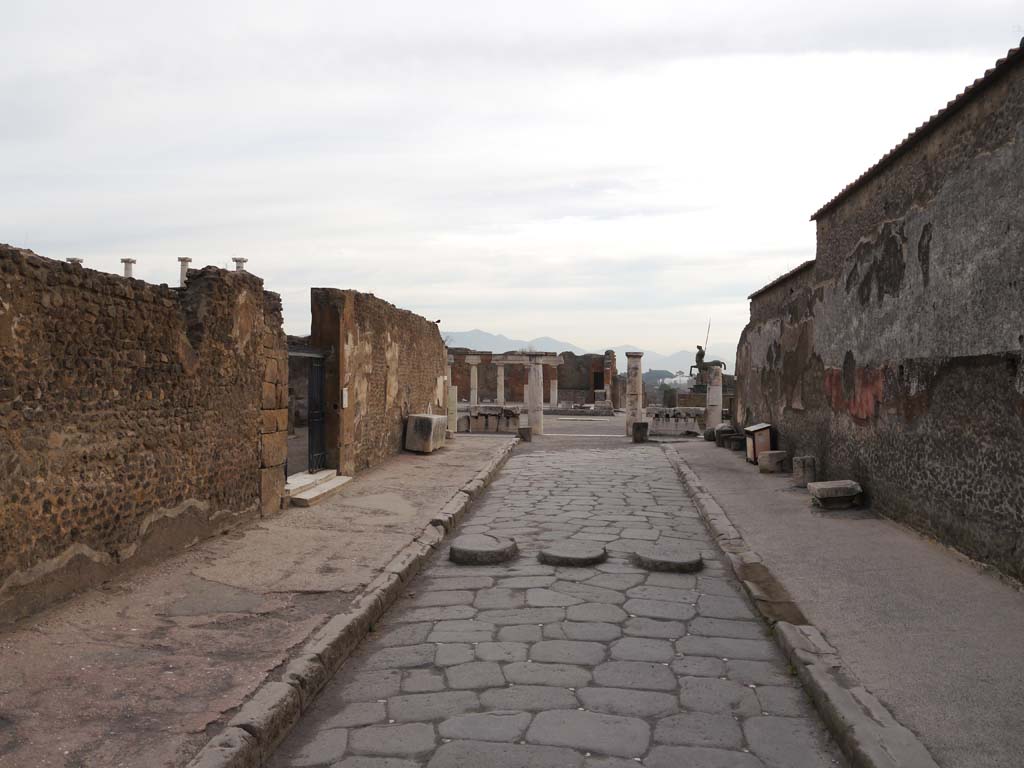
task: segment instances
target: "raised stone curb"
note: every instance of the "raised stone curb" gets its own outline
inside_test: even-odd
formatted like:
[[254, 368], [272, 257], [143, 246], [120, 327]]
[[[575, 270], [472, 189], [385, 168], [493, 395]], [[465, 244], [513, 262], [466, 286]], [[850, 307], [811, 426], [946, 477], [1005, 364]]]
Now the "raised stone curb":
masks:
[[665, 445], [662, 449], [680, 477], [719, 546], [726, 555], [732, 568], [764, 619], [773, 627], [773, 633], [836, 741], [854, 768], [939, 768], [925, 747], [910, 730], [899, 724], [885, 706], [859, 683], [818, 629], [809, 623], [786, 590], [731, 523], [726, 514], [681, 457], [673, 446]]
[[210, 740], [188, 764], [187, 768], [260, 768], [265, 765], [274, 748], [283, 740], [305, 710], [311, 706], [317, 695], [387, 609], [401, 594], [406, 583], [417, 574], [437, 546], [465, 515], [474, 497], [487, 486], [506, 461], [519, 440], [515, 438], [468, 483], [460, 489], [414, 540], [404, 547], [343, 614], [336, 615], [312, 634], [298, 655], [290, 660], [278, 681], [265, 681], [232, 719], [225, 730]]

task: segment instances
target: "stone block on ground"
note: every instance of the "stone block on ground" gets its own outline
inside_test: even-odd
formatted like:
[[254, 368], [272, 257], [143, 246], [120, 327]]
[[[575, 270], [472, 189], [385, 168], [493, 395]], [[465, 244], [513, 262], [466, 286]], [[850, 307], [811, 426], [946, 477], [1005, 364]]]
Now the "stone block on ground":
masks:
[[857, 482], [850, 480], [827, 481], [808, 483], [807, 487], [812, 497], [812, 501], [815, 505], [825, 509], [844, 509], [859, 506], [862, 500], [862, 488]]
[[805, 487], [816, 480], [816, 464], [815, 457], [811, 456], [797, 456], [793, 458], [793, 476], [794, 484], [798, 487]]
[[637, 421], [632, 424], [632, 441], [635, 443], [643, 443], [648, 441], [649, 431], [650, 426], [649, 422], [643, 421]]
[[524, 442], [532, 442], [532, 427], [528, 426], [520, 426], [518, 429], [518, 435], [520, 439]]
[[758, 456], [758, 464], [759, 472], [764, 473], [780, 473], [784, 471], [785, 462], [787, 457], [787, 452], [780, 450], [770, 450], [761, 452]]
[[632, 554], [631, 559], [634, 564], [647, 570], [686, 573], [700, 570], [703, 566], [703, 560], [698, 548], [682, 544], [674, 544], [657, 543], [638, 545]]
[[444, 447], [447, 428], [447, 417], [439, 415], [423, 414], [411, 414], [407, 417], [405, 443], [405, 449], [411, 451], [422, 453], [429, 453]]
[[515, 557], [518, 553], [518, 548], [514, 540], [497, 537], [486, 534], [466, 534], [453, 539], [450, 549], [450, 560], [455, 563], [467, 565], [487, 565], [505, 562]]
[[590, 542], [561, 540], [542, 549], [538, 555], [538, 560], [548, 565], [561, 566], [585, 566], [604, 562], [607, 558], [607, 553], [605, 547], [599, 544]]

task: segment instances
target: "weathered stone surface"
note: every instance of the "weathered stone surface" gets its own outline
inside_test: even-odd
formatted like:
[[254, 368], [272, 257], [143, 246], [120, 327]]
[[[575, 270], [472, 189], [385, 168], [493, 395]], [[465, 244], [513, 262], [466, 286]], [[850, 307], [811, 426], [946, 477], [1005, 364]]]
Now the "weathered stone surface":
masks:
[[605, 645], [595, 642], [558, 640], [546, 640], [534, 644], [530, 649], [530, 656], [533, 661], [588, 665], [594, 665], [604, 661], [606, 654]]
[[807, 483], [807, 487], [812, 499], [813, 503], [825, 509], [844, 509], [859, 506], [862, 496], [862, 487], [854, 481], [848, 480], [833, 480]]
[[660, 720], [655, 729], [654, 739], [657, 743], [728, 748], [739, 748], [743, 746], [743, 737], [739, 724], [731, 715], [712, 714], [701, 712], [687, 712]]
[[829, 754], [825, 746], [822, 731], [804, 719], [780, 717], [752, 717], [743, 722], [743, 730], [750, 748], [757, 754], [768, 768], [814, 768], [828, 764]]
[[624, 633], [630, 636], [675, 639], [686, 634], [686, 624], [679, 621], [666, 621], [645, 617], [632, 617], [627, 620], [624, 626]]
[[577, 707], [578, 703], [575, 694], [567, 688], [541, 685], [515, 685], [511, 687], [490, 689], [480, 693], [480, 701], [485, 708], [492, 709], [521, 710], [533, 711], [557, 709], [568, 709]]
[[405, 450], [422, 453], [429, 453], [444, 447], [447, 428], [447, 417], [443, 415], [417, 414], [411, 414], [406, 418]]
[[435, 736], [433, 727], [425, 723], [407, 723], [402, 724], [371, 726], [350, 731], [349, 738], [350, 747], [353, 752], [371, 755], [387, 755], [405, 757], [413, 757], [429, 753], [435, 746]]
[[677, 689], [677, 680], [669, 667], [658, 663], [631, 661], [612, 661], [600, 665], [594, 669], [594, 680], [601, 686], [651, 690], [652, 691], [668, 691]]
[[564, 607], [579, 604], [585, 602], [582, 599], [548, 589], [543, 588], [527, 589], [526, 598], [526, 603], [532, 607], [544, 607], [559, 606]]
[[577, 541], [561, 540], [542, 549], [538, 555], [539, 561], [546, 564], [558, 566], [586, 566], [604, 562], [607, 558], [607, 552], [604, 547], [599, 544]]
[[450, 559], [456, 563], [470, 565], [489, 565], [505, 562], [515, 557], [518, 552], [518, 548], [513, 540], [505, 539], [485, 534], [465, 534], [453, 540], [450, 547]]
[[794, 484], [798, 487], [807, 487], [808, 483], [815, 482], [816, 478], [816, 461], [814, 456], [795, 456], [793, 459], [793, 478]]
[[449, 667], [445, 670], [449, 687], [456, 689], [478, 689], [503, 685], [505, 681], [501, 668], [496, 662], [476, 661]]
[[680, 544], [655, 543], [636, 546], [630, 558], [635, 564], [648, 570], [685, 573], [699, 571], [703, 566], [703, 561], [698, 548]]
[[706, 677], [684, 677], [679, 680], [680, 702], [683, 708], [688, 710], [709, 713], [733, 713], [747, 717], [757, 715], [761, 710], [753, 689], [733, 681]]
[[514, 662], [505, 666], [504, 673], [508, 682], [518, 685], [550, 685], [572, 687], [582, 687], [591, 681], [591, 672], [585, 668], [566, 664], [546, 663]]
[[398, 646], [384, 649], [371, 654], [363, 663], [363, 669], [378, 669], [416, 667], [432, 664], [436, 651], [436, 646], [432, 644], [422, 644], [410, 646]]
[[758, 456], [757, 461], [759, 472], [768, 474], [773, 473], [779, 473], [784, 471], [785, 463], [787, 459], [787, 452], [780, 450], [762, 451]]
[[696, 615], [696, 610], [692, 605], [675, 602], [634, 598], [629, 600], [624, 604], [623, 608], [632, 615], [652, 618], [685, 621]]
[[476, 647], [476, 656], [480, 661], [508, 662], [525, 661], [527, 657], [528, 644], [519, 642], [481, 642]]
[[650, 740], [650, 727], [641, 719], [574, 710], [542, 712], [536, 715], [526, 734], [527, 741], [534, 743], [572, 747], [583, 750], [618, 756], [640, 756], [647, 750]]
[[531, 714], [522, 712], [500, 710], [485, 713], [461, 715], [442, 722], [438, 727], [438, 733], [442, 738], [506, 742], [510, 742], [520, 738], [531, 721]]
[[300, 697], [297, 689], [285, 683], [277, 682], [270, 682], [262, 685], [251, 699], [245, 703], [236, 715], [228, 722], [228, 726], [241, 728], [255, 736], [264, 754], [269, 753], [285, 735], [300, 715]]
[[436, 751], [426, 768], [534, 768], [582, 768], [583, 757], [580, 753], [565, 748], [531, 745], [509, 744], [463, 740], [444, 744]]
[[451, 691], [432, 693], [396, 696], [389, 698], [387, 704], [389, 717], [397, 722], [429, 721], [478, 710], [479, 702], [477, 695], [471, 691]]
[[765, 768], [765, 764], [752, 754], [728, 750], [702, 747], [687, 747], [660, 746], [653, 748], [644, 762], [645, 768], [726, 768]]
[[661, 717], [675, 713], [679, 708], [676, 697], [668, 693], [605, 687], [589, 687], [579, 689], [576, 693], [583, 706], [590, 710], [611, 714], [644, 718]]
[[621, 623], [627, 619], [628, 615], [622, 608], [609, 604], [587, 603], [582, 605], [572, 606], [566, 609], [565, 617], [571, 621], [582, 622], [596, 622]]
[[289, 765], [298, 768], [305, 768], [333, 763], [343, 757], [348, 743], [348, 730], [341, 728], [320, 730], [311, 742], [306, 744], [301, 751], [289, 758]]
[[670, 641], [635, 637], [629, 637], [618, 640], [610, 645], [611, 659], [659, 662], [666, 662], [672, 660], [675, 656], [675, 649]]
[[382, 702], [359, 702], [346, 705], [341, 711], [331, 717], [324, 725], [324, 729], [347, 728], [369, 725], [381, 722], [386, 719], [386, 704]]

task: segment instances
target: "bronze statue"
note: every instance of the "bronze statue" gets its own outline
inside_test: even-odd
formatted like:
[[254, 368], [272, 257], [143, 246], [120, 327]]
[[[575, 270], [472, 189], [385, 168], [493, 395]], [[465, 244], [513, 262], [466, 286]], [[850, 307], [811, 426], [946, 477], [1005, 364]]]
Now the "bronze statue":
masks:
[[715, 360], [705, 363], [704, 360], [706, 353], [704, 349], [701, 345], [697, 345], [697, 351], [695, 360], [695, 364], [690, 367], [690, 373], [691, 375], [695, 367], [700, 375], [712, 367], [718, 366], [726, 370], [726, 364], [720, 360]]

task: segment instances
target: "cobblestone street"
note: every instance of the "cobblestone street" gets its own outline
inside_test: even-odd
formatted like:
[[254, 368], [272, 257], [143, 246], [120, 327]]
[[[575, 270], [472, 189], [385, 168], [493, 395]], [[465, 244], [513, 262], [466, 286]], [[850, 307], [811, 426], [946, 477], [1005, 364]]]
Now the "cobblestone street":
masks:
[[[457, 533], [489, 533], [516, 539], [520, 557], [499, 566], [460, 566], [449, 562], [444, 547], [338, 674], [273, 757], [274, 768], [337, 766], [344, 768], [624, 768], [639, 764], [656, 768], [814, 768], [842, 764], [838, 752], [761, 621], [756, 619], [713, 545], [696, 511], [659, 446], [630, 444], [621, 438], [551, 436], [520, 446]], [[700, 574], [649, 573], [628, 563], [628, 554], [636, 544], [676, 539], [699, 544], [706, 562]], [[540, 565], [535, 555], [547, 543], [565, 538], [604, 543], [610, 558], [590, 569]]]

